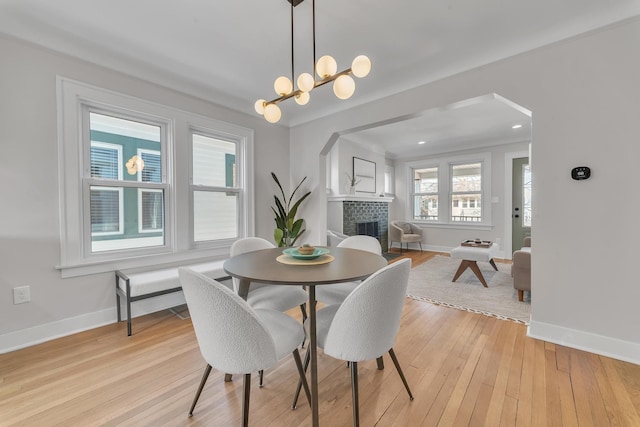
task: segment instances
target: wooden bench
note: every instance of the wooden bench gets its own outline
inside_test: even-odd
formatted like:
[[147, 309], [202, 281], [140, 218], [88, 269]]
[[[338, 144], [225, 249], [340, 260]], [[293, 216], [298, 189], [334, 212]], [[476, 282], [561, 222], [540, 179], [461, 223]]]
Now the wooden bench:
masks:
[[[121, 322], [121, 296], [125, 298], [127, 309], [127, 332], [128, 336], [132, 336], [131, 303], [142, 300], [180, 291], [182, 290], [179, 280], [178, 271], [178, 266], [175, 267], [158, 269], [141, 272], [134, 272], [128, 273], [124, 271], [115, 270], [115, 278], [117, 309], [117, 321]], [[218, 260], [209, 262], [187, 265], [185, 266], [214, 279], [219, 280], [229, 278], [224, 271], [223, 266], [224, 260]]]

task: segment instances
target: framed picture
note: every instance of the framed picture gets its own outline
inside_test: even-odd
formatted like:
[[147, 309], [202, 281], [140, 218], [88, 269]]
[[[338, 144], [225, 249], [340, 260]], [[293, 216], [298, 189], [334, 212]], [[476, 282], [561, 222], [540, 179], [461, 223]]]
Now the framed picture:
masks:
[[353, 175], [358, 182], [356, 185], [356, 191], [360, 192], [375, 193], [376, 191], [376, 163], [363, 159], [357, 157], [353, 157]]

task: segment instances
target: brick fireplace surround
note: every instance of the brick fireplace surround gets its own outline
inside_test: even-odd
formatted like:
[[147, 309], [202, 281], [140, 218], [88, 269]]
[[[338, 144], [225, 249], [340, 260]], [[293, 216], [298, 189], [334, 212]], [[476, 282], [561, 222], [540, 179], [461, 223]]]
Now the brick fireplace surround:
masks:
[[[377, 236], [373, 236], [380, 240], [383, 252], [387, 253], [388, 247], [388, 220], [389, 204], [393, 198], [387, 197], [343, 196], [328, 197], [328, 219], [327, 221], [328, 229], [340, 232], [350, 236], [360, 234], [374, 235], [372, 224], [364, 225], [363, 223], [377, 222]], [[358, 224], [361, 223], [360, 230], [358, 234]]]

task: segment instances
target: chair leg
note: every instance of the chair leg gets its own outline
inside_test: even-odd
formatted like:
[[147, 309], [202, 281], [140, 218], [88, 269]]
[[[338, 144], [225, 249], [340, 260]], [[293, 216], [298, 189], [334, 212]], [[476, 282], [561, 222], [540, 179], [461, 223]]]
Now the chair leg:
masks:
[[[303, 384], [301, 379], [299, 379], [294, 398], [292, 405], [292, 409], [296, 409], [297, 405], [297, 401]], [[310, 361], [310, 351], [308, 347], [305, 356], [304, 364], [303, 369], [303, 373], [306, 374]]]
[[[293, 352], [295, 362], [298, 369], [299, 377], [299, 384], [303, 385], [308, 402], [310, 407], [312, 406], [311, 402], [311, 398], [310, 391], [306, 378], [305, 374], [306, 370], [303, 366], [298, 349], [296, 348]], [[307, 367], [308, 365], [308, 360], [305, 360]], [[299, 386], [296, 392], [299, 393]]]
[[523, 302], [524, 296], [524, 291], [522, 290], [518, 290], [518, 300], [521, 302]]
[[211, 365], [207, 364], [198, 389], [188, 414], [189, 418], [193, 416], [193, 411], [199, 398], [202, 391], [205, 385], [209, 375], [212, 369]]
[[421, 247], [421, 242], [418, 242], [420, 247], [420, 251], [423, 252], [422, 245]]
[[378, 370], [384, 370], [384, 367], [383, 356], [381, 356], [376, 359], [377, 365]]
[[351, 362], [351, 372], [352, 394], [353, 418], [353, 423], [354, 427], [359, 427], [359, 412], [358, 385], [358, 381], [357, 362]]
[[393, 348], [389, 349], [389, 353], [396, 368], [406, 389], [409, 396], [410, 400], [414, 400], [414, 398], [411, 392], [408, 384], [403, 373], [399, 363], [394, 352]]
[[250, 390], [251, 384], [251, 373], [249, 373], [244, 375], [243, 380], [243, 395], [244, 397], [242, 406], [243, 410], [243, 424], [242, 422], [243, 427], [248, 427], [249, 411]]
[[263, 386], [263, 384], [264, 370], [260, 370], [259, 373], [259, 387], [262, 388]]

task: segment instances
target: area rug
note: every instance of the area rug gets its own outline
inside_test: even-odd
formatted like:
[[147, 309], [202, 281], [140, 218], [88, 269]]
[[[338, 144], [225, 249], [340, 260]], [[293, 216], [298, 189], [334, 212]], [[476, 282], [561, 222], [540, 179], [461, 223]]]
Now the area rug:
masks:
[[436, 256], [430, 260], [411, 269], [407, 296], [413, 299], [508, 320], [528, 325], [530, 320], [530, 301], [519, 302], [510, 274], [511, 264], [496, 263], [500, 271], [495, 271], [489, 263], [478, 262], [478, 265], [488, 285], [488, 289], [484, 287], [469, 268], [453, 283], [452, 279], [461, 261], [443, 256]]

